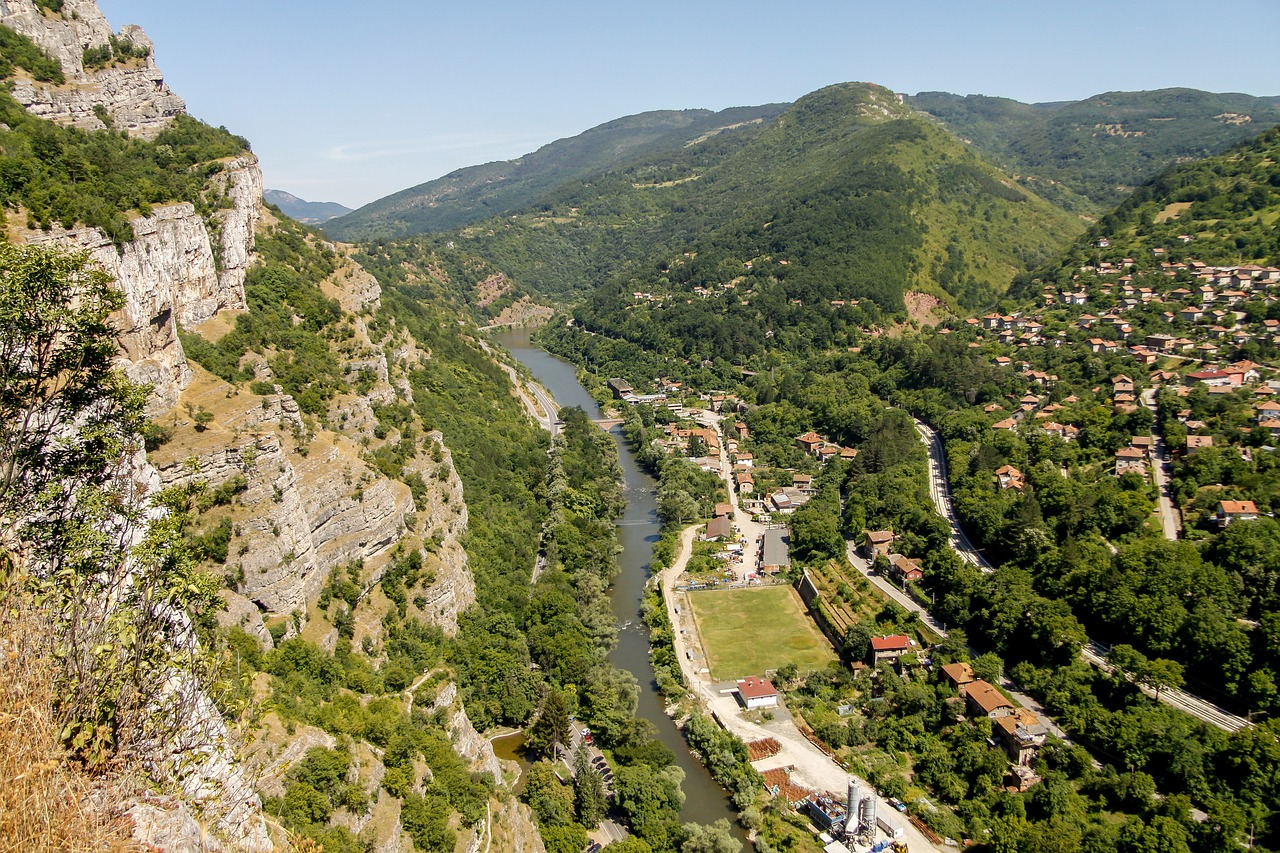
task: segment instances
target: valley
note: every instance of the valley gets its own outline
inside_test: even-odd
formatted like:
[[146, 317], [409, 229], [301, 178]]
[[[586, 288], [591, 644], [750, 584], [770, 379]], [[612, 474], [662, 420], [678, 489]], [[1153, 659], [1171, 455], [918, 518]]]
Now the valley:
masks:
[[[1280, 110], [1274, 97], [1167, 88], [1048, 103], [834, 82], [784, 104], [636, 112], [509, 159], [459, 169], [352, 210], [268, 189], [250, 140], [192, 117], [159, 70], [151, 37], [134, 24], [114, 29], [94, 0], [11, 0], [0, 5], [0, 194], [7, 237], [0, 254], [0, 717], [21, 722], [0, 738], [0, 851], [48, 849], [369, 853], [865, 853], [869, 850], [1181, 852], [1280, 849], [1280, 401]], [[353, 170], [366, 156], [340, 146], [328, 155]]]

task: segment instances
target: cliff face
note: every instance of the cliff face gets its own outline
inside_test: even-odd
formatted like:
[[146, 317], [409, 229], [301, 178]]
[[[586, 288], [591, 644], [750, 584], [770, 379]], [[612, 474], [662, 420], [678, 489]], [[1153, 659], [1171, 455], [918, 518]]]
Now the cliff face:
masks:
[[95, 105], [106, 109], [115, 127], [144, 138], [152, 138], [176, 116], [186, 111], [184, 101], [170, 91], [154, 62], [153, 44], [139, 26], [125, 26], [117, 37], [146, 52], [145, 58], [134, 58], [99, 69], [86, 69], [83, 60], [85, 49], [107, 47], [114, 33], [94, 0], [64, 0], [61, 15], [40, 10], [33, 0], [0, 0], [0, 22], [31, 39], [62, 64], [67, 85], [57, 86], [18, 77], [12, 95], [33, 114], [58, 123], [88, 129], [102, 129], [106, 127], [95, 112]]
[[[160, 205], [131, 220], [135, 239], [118, 246], [98, 228], [21, 232], [19, 238], [87, 252], [117, 280], [126, 298], [118, 319], [124, 350], [121, 365], [132, 379], [154, 386], [148, 414], [174, 437], [136, 466], [147, 492], [200, 480], [212, 488], [234, 486], [234, 499], [217, 511], [233, 525], [225, 565], [227, 610], [218, 621], [243, 628], [269, 650], [274, 643], [266, 625], [306, 633], [331, 650], [338, 638], [315, 603], [327, 579], [339, 568], [355, 573], [362, 590], [354, 643], [382, 640], [377, 585], [396, 555], [418, 550], [424, 567], [408, 605], [409, 615], [456, 634], [460, 614], [475, 602], [475, 588], [462, 542], [469, 521], [462, 486], [441, 433], [416, 431], [416, 451], [403, 462], [404, 477], [418, 475], [414, 490], [374, 468], [371, 452], [403, 438], [394, 428], [380, 437], [375, 405], [413, 402], [409, 373], [432, 356], [408, 338], [375, 339], [369, 328], [382, 296], [376, 278], [348, 260], [320, 287], [342, 307], [353, 336], [332, 348], [360, 393], [338, 395], [321, 418], [305, 417], [287, 393], [259, 394], [228, 384], [188, 361], [177, 333], [181, 328], [215, 339], [246, 306], [245, 273], [256, 262], [255, 235], [273, 223], [261, 203], [262, 179], [255, 156], [248, 153], [222, 161], [206, 186], [207, 199], [221, 199], [205, 217], [190, 203]], [[151, 749], [153, 776], [170, 784], [169, 794], [142, 797], [131, 809], [137, 840], [164, 850], [265, 851], [273, 848], [257, 790], [279, 794], [280, 779], [312, 746], [332, 743], [278, 731], [283, 748], [265, 765], [257, 754], [248, 761], [213, 701], [182, 673], [170, 673], [167, 688], [185, 697], [182, 736]], [[141, 137], [155, 136], [184, 106], [164, 85], [142, 30], [127, 26], [119, 36], [148, 50], [147, 57], [85, 70], [83, 51], [110, 43], [113, 32], [92, 0], [65, 0], [61, 15], [40, 11], [31, 0], [0, 0], [0, 22], [33, 39], [62, 63], [68, 82], [57, 87], [17, 78], [13, 93], [35, 116], [87, 129], [103, 127], [94, 106], [106, 107], [114, 126]], [[374, 847], [391, 851], [403, 848], [398, 799], [378, 787], [385, 768], [367, 744], [358, 745], [361, 783], [376, 804], [370, 816], [348, 821], [358, 831], [370, 820], [387, 830]], [[458, 751], [477, 769], [503, 775], [490, 746], [473, 728], [451, 685], [448, 699], [439, 703]], [[543, 853], [528, 808], [503, 799], [485, 829], [515, 836], [516, 850]], [[245, 361], [262, 383], [273, 379], [266, 357], [249, 353]], [[480, 850], [483, 832], [469, 828], [465, 846]], [[212, 423], [192, 423], [196, 408], [212, 413]]]
[[246, 155], [227, 162], [215, 179], [225, 184], [234, 206], [218, 211], [213, 222], [216, 236], [211, 235], [209, 225], [188, 202], [155, 208], [150, 216], [132, 219], [135, 239], [117, 248], [106, 234], [95, 228], [26, 232], [27, 242], [53, 244], [72, 250], [86, 251], [118, 281], [127, 299], [120, 319], [128, 372], [133, 380], [154, 385], [153, 411], [175, 407], [180, 392], [190, 383], [191, 373], [177, 335], [179, 324], [184, 328], [208, 320], [222, 310], [245, 308], [244, 277], [254, 257], [253, 230], [259, 218], [261, 177], [256, 158]]

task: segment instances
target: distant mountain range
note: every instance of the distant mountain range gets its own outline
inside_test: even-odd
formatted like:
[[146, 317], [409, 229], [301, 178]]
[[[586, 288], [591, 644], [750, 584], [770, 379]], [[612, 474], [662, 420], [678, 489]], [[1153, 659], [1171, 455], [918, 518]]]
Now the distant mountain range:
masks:
[[337, 240], [382, 239], [445, 231], [534, 204], [542, 194], [564, 182], [602, 172], [662, 151], [673, 151], [733, 127], [769, 122], [784, 110], [787, 104], [771, 104], [755, 107], [733, 108], [715, 112], [708, 110], [654, 111], [612, 120], [570, 138], [554, 141], [523, 157], [460, 169], [443, 177], [387, 196], [327, 224], [324, 231]]
[[[1071, 213], [1099, 214], [1118, 204], [1127, 193], [1177, 163], [1217, 153], [1280, 122], [1280, 96], [1260, 97], [1234, 93], [1219, 94], [1189, 89], [1102, 93], [1081, 101], [1029, 104], [998, 97], [930, 92], [905, 97], [905, 105], [927, 114], [1025, 187]], [[788, 104], [712, 110], [655, 111], [617, 119], [568, 138], [555, 141], [522, 158], [463, 168], [438, 179], [390, 195], [326, 222], [325, 232], [341, 240], [386, 239], [450, 231], [498, 215], [534, 208], [562, 185], [677, 152], [726, 129], [760, 128], [780, 116]]]
[[263, 192], [264, 200], [280, 209], [283, 213], [300, 222], [307, 224], [317, 225], [351, 212], [350, 208], [335, 202], [315, 202], [307, 201], [282, 190], [269, 189]]

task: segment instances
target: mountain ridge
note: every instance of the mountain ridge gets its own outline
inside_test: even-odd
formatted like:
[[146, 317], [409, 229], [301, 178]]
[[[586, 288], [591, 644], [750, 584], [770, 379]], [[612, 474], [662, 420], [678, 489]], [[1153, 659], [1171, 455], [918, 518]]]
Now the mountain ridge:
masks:
[[781, 110], [781, 104], [720, 110], [657, 110], [614, 119], [567, 138], [555, 140], [520, 158], [466, 167], [370, 203], [325, 225], [326, 232], [337, 239], [350, 240], [408, 236], [452, 229], [533, 203], [538, 196], [564, 181], [609, 168], [654, 151], [678, 147], [728, 126], [757, 121], [768, 121]]
[[266, 202], [279, 208], [284, 214], [301, 223], [311, 225], [318, 225], [336, 217], [350, 213], [351, 209], [337, 202], [321, 202], [309, 201], [282, 190], [274, 189], [265, 189], [262, 196]]

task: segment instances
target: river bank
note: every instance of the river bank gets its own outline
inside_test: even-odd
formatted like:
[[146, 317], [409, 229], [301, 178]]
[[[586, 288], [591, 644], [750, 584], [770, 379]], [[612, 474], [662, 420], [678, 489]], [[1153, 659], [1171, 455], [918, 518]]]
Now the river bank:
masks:
[[[622, 469], [627, 508], [617, 522], [621, 552], [619, 556], [620, 571], [609, 594], [619, 629], [618, 645], [610, 655], [610, 663], [635, 675], [639, 688], [637, 715], [653, 723], [657, 738], [676, 755], [677, 764], [684, 772], [685, 803], [680, 812], [680, 821], [709, 824], [723, 818], [729, 820], [736, 838], [749, 845], [727, 791], [715, 781], [696, 755], [691, 752], [683, 734], [666, 712], [668, 704], [658, 690], [649, 657], [649, 632], [640, 615], [655, 543], [660, 539], [661, 525], [657, 515], [656, 481], [642, 470], [617, 426], [609, 431], [618, 445], [618, 459]], [[545, 405], [582, 408], [594, 421], [602, 418], [599, 406], [577, 379], [574, 366], [553, 356], [531, 342], [529, 329], [506, 329], [492, 337], [511, 352], [555, 400]]]

